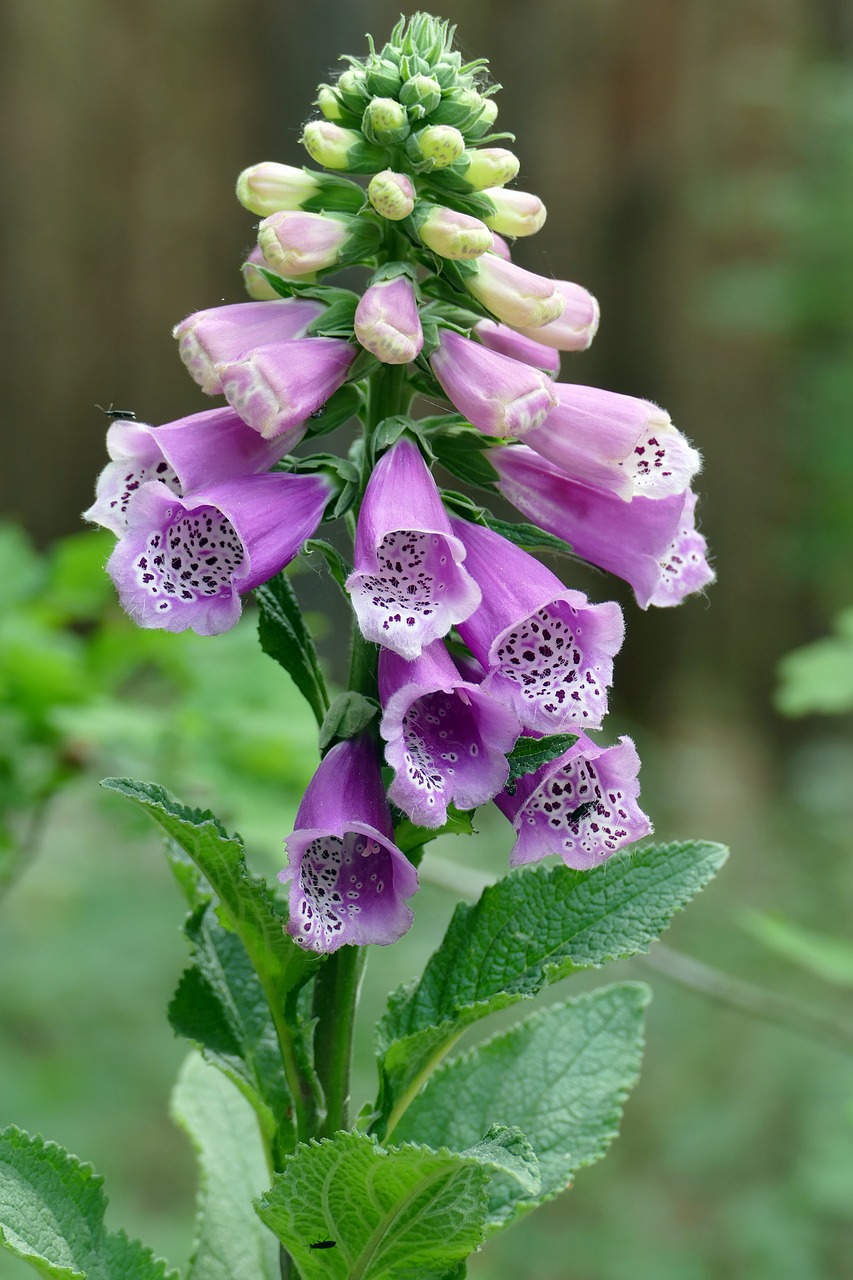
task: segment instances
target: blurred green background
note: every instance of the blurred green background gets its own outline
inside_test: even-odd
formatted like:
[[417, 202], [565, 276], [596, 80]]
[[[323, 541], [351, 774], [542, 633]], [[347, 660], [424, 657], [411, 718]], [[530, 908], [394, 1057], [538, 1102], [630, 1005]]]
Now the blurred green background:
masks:
[[[255, 869], [272, 876], [316, 755], [311, 716], [255, 640], [251, 617], [217, 640], [136, 632], [121, 616], [101, 568], [111, 539], [76, 531], [104, 458], [102, 405], [117, 404], [158, 423], [207, 406], [176, 358], [170, 327], [191, 310], [241, 298], [238, 270], [253, 224], [232, 196], [236, 172], [262, 158], [302, 163], [298, 137], [316, 87], [343, 52], [364, 53], [366, 30], [383, 39], [399, 12], [398, 4], [268, 0], [7, 1], [0, 11], [3, 206], [3, 528], [0, 551], [0, 853], [0, 1124], [14, 1122], [64, 1143], [106, 1175], [113, 1225], [123, 1225], [180, 1264], [189, 1249], [194, 1174], [188, 1146], [168, 1119], [168, 1092], [185, 1048], [173, 1040], [163, 1012], [185, 961], [181, 910], [152, 829], [97, 786], [99, 776], [123, 773], [156, 780], [244, 832]], [[632, 732], [643, 759], [643, 799], [662, 839], [697, 835], [730, 842], [734, 856], [719, 881], [675, 925], [666, 941], [705, 962], [853, 1026], [851, 949], [853, 700], [853, 513], [853, 10], [845, 0], [466, 0], [449, 10], [466, 53], [490, 57], [504, 126], [517, 132], [522, 186], [544, 197], [550, 221], [516, 256], [531, 269], [581, 281], [601, 298], [603, 326], [590, 354], [563, 358], [563, 376], [658, 400], [705, 454], [701, 514], [720, 582], [680, 610], [641, 615], [618, 584], [591, 575], [576, 584], [626, 603], [628, 627], [608, 733]], [[853, 1254], [853, 1088], [850, 1032], [833, 1046], [711, 1003], [636, 965], [654, 985], [646, 1066], [616, 1147], [563, 1198], [491, 1244], [470, 1270], [480, 1280], [847, 1280]], [[452, 895], [428, 884], [418, 896], [415, 929], [395, 950], [372, 955], [364, 1020], [435, 945], [452, 910]], [[499, 875], [511, 842], [500, 815], [483, 813], [479, 836], [439, 852]], [[309, 565], [294, 580], [320, 627], [329, 580]], [[334, 673], [342, 611], [336, 600], [320, 646]], [[368, 1032], [361, 1042], [357, 1100], [372, 1090]], [[0, 1279], [19, 1280], [29, 1269], [0, 1254]]]

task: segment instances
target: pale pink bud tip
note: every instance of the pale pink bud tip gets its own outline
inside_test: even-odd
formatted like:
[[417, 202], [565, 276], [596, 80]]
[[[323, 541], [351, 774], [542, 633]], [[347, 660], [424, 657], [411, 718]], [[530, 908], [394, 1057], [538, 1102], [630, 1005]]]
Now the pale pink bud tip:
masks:
[[313, 175], [301, 168], [273, 162], [266, 162], [246, 168], [238, 177], [236, 191], [239, 202], [251, 212], [264, 217], [279, 211], [298, 209], [319, 190], [319, 183]]
[[545, 325], [534, 328], [516, 325], [517, 329], [544, 345], [563, 351], [581, 351], [589, 347], [598, 329], [600, 317], [598, 300], [582, 286], [566, 281], [554, 281], [565, 303], [564, 311], [557, 319]]
[[356, 310], [354, 328], [356, 337], [362, 346], [386, 364], [406, 364], [415, 359], [423, 345], [423, 336], [413, 284], [405, 275], [392, 280], [380, 281], [370, 286], [363, 296]]
[[320, 214], [297, 211], [282, 211], [267, 218], [259, 225], [258, 242], [265, 259], [271, 268], [290, 275], [302, 275], [334, 265], [338, 262], [341, 251], [349, 237], [348, 224], [342, 220]]
[[492, 235], [487, 226], [477, 218], [435, 204], [418, 226], [418, 235], [425, 246], [441, 256], [453, 260], [469, 260], [480, 257], [491, 248]]
[[491, 229], [502, 234], [514, 236], [526, 236], [539, 232], [546, 219], [546, 208], [539, 197], [527, 192], [493, 187], [482, 190], [482, 194], [491, 200], [495, 207], [495, 213], [483, 219]]
[[557, 282], [525, 270], [488, 252], [477, 261], [477, 272], [466, 278], [466, 288], [500, 320], [516, 328], [538, 328], [552, 322], [562, 315], [566, 302]]

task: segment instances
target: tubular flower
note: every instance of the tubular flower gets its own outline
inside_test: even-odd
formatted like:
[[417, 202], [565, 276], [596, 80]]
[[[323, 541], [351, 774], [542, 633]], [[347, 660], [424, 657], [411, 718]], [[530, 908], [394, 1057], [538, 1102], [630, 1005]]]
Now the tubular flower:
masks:
[[423, 346], [423, 335], [413, 283], [407, 275], [401, 275], [391, 279], [381, 280], [370, 285], [361, 298], [355, 313], [354, 330], [359, 343], [385, 364], [406, 364], [415, 359]]
[[613, 657], [621, 646], [624, 629], [621, 611], [615, 602], [591, 605], [583, 593], [565, 588], [559, 579], [534, 558], [492, 531], [454, 518], [451, 526], [466, 548], [470, 570], [482, 590], [482, 604], [469, 619], [458, 624], [459, 635], [486, 671], [482, 689], [512, 708], [521, 723], [540, 732], [599, 727], [607, 708], [606, 690], [612, 680]]
[[543, 344], [562, 351], [582, 351], [589, 347], [598, 329], [600, 317], [599, 305], [596, 298], [583, 287], [568, 281], [553, 281], [554, 285], [564, 300], [564, 308], [560, 316], [544, 325], [529, 329], [522, 325], [516, 326], [521, 332]]
[[564, 471], [571, 479], [612, 492], [626, 501], [636, 496], [658, 499], [685, 491], [702, 463], [697, 452], [673, 425], [667, 413], [650, 402], [604, 390], [567, 383], [555, 383], [553, 389], [559, 403], [540, 428], [526, 434], [525, 443]]
[[607, 748], [598, 746], [582, 733], [570, 750], [517, 782], [514, 795], [504, 792], [494, 801], [515, 828], [516, 840], [510, 855], [511, 867], [535, 862], [550, 854], [558, 854], [567, 866], [583, 870], [597, 865], [617, 850], [652, 833], [652, 823], [637, 805], [639, 758], [630, 738], [622, 737], [617, 745]]
[[170, 492], [179, 496], [219, 481], [266, 471], [283, 453], [280, 443], [265, 441], [242, 421], [231, 409], [226, 407], [200, 413], [157, 427], [131, 421], [115, 421], [107, 431], [107, 447], [110, 461], [98, 477], [95, 502], [84, 514], [84, 518], [121, 536], [127, 527], [129, 511], [145, 482], [158, 481]]
[[521, 727], [512, 711], [490, 698], [477, 684], [467, 682], [459, 673], [440, 639], [425, 647], [420, 656], [409, 663], [388, 649], [381, 650], [379, 662], [379, 689], [384, 713], [379, 730], [386, 742], [385, 758], [396, 774], [389, 790], [390, 799], [418, 825], [434, 828], [446, 822], [447, 806], [451, 801], [460, 809], [472, 809], [494, 797], [504, 786], [509, 772], [505, 754], [512, 748]]
[[299, 476], [275, 473], [239, 477], [214, 483], [180, 499], [158, 480], [142, 485], [128, 511], [128, 524], [107, 565], [125, 609], [139, 626], [174, 631], [193, 630], [204, 636], [226, 631], [236, 623], [241, 613], [240, 594], [261, 585], [287, 565], [318, 526], [330, 495], [330, 483], [321, 475]]
[[560, 365], [559, 353], [547, 346], [542, 345], [534, 339], [523, 335], [513, 328], [483, 318], [475, 323], [473, 332], [483, 345], [493, 351], [536, 368], [554, 378], [559, 373]]
[[712, 583], [715, 577], [706, 560], [707, 544], [694, 527], [696, 495], [689, 491], [655, 500], [637, 496], [627, 503], [609, 493], [577, 483], [524, 445], [491, 449], [488, 459], [499, 474], [498, 489], [532, 522], [570, 543], [581, 558], [624, 579], [631, 585], [640, 607], [677, 605], [690, 594]]
[[241, 358], [217, 366], [225, 398], [247, 424], [268, 440], [288, 433], [288, 447], [292, 447], [301, 439], [309, 419], [346, 380], [348, 371], [357, 353], [356, 345], [337, 338], [318, 337], [264, 345], [251, 350]]
[[286, 840], [289, 865], [278, 877], [290, 885], [288, 933], [304, 948], [323, 953], [333, 952], [345, 945], [391, 944], [409, 929], [414, 915], [405, 900], [413, 896], [419, 884], [416, 870], [394, 843], [390, 810], [384, 792], [377, 753], [370, 739], [365, 735], [336, 744], [322, 760], [306, 790], [297, 813], [294, 831]]
[[216, 366], [236, 360], [255, 347], [276, 342], [291, 341], [305, 336], [311, 323], [326, 309], [324, 304], [315, 300], [278, 298], [274, 301], [257, 301], [232, 304], [196, 312], [174, 327], [173, 336], [178, 339], [180, 357], [193, 378], [207, 395], [222, 393], [221, 379]]
[[520, 166], [518, 158], [509, 150], [502, 148], [479, 148], [465, 153], [459, 163], [459, 167], [466, 182], [477, 191], [489, 188], [502, 187], [517, 176]]
[[556, 320], [562, 315], [566, 305], [565, 299], [556, 282], [528, 271], [492, 253], [488, 253], [477, 259], [474, 271], [464, 279], [468, 290], [502, 322], [520, 328], [538, 328]]
[[715, 576], [706, 559], [707, 542], [695, 527], [696, 494], [691, 491], [687, 493], [678, 530], [670, 546], [660, 561], [660, 578], [649, 603], [661, 607], [678, 605], [686, 595], [699, 591], [714, 581]]
[[377, 463], [368, 482], [358, 520], [355, 544], [355, 568], [346, 583], [362, 633], [369, 640], [389, 648], [408, 660], [417, 657], [425, 646], [445, 635], [453, 625], [467, 619], [480, 603], [480, 589], [462, 565], [466, 553], [463, 544], [453, 532], [432, 477], [415, 443], [401, 438]]
[[490, 350], [445, 328], [440, 334], [439, 345], [430, 359], [432, 370], [451, 403], [478, 429], [487, 435], [524, 437], [543, 423], [558, 403], [551, 379], [528, 364]]

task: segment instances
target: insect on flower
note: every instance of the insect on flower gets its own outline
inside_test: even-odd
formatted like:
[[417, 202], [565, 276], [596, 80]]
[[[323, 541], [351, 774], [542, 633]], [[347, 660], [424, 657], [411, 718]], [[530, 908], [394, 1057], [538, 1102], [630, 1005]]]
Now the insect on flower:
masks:
[[107, 409], [97, 404], [94, 406], [98, 409], [113, 421], [122, 420], [136, 421], [136, 415], [134, 411], [123, 409], [113, 409], [112, 403]]

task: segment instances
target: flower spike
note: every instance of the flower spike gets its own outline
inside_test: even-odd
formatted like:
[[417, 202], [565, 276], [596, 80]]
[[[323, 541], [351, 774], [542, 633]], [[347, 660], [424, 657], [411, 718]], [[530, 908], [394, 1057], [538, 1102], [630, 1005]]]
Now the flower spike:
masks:
[[408, 660], [417, 657], [425, 646], [445, 635], [451, 627], [469, 617], [480, 603], [480, 589], [463, 566], [465, 547], [453, 532], [432, 477], [415, 443], [404, 438], [398, 441], [378, 462], [368, 482], [358, 520], [355, 547], [355, 569], [346, 582], [362, 633], [369, 640], [389, 648]]
[[289, 865], [278, 877], [290, 885], [288, 933], [304, 948], [323, 953], [332, 953], [344, 945], [389, 944], [399, 939], [411, 925], [413, 914], [406, 901], [418, 890], [418, 873], [394, 843], [390, 810], [384, 791], [376, 749], [367, 734], [337, 744], [325, 755], [307, 788], [297, 812], [294, 831], [286, 840]]

